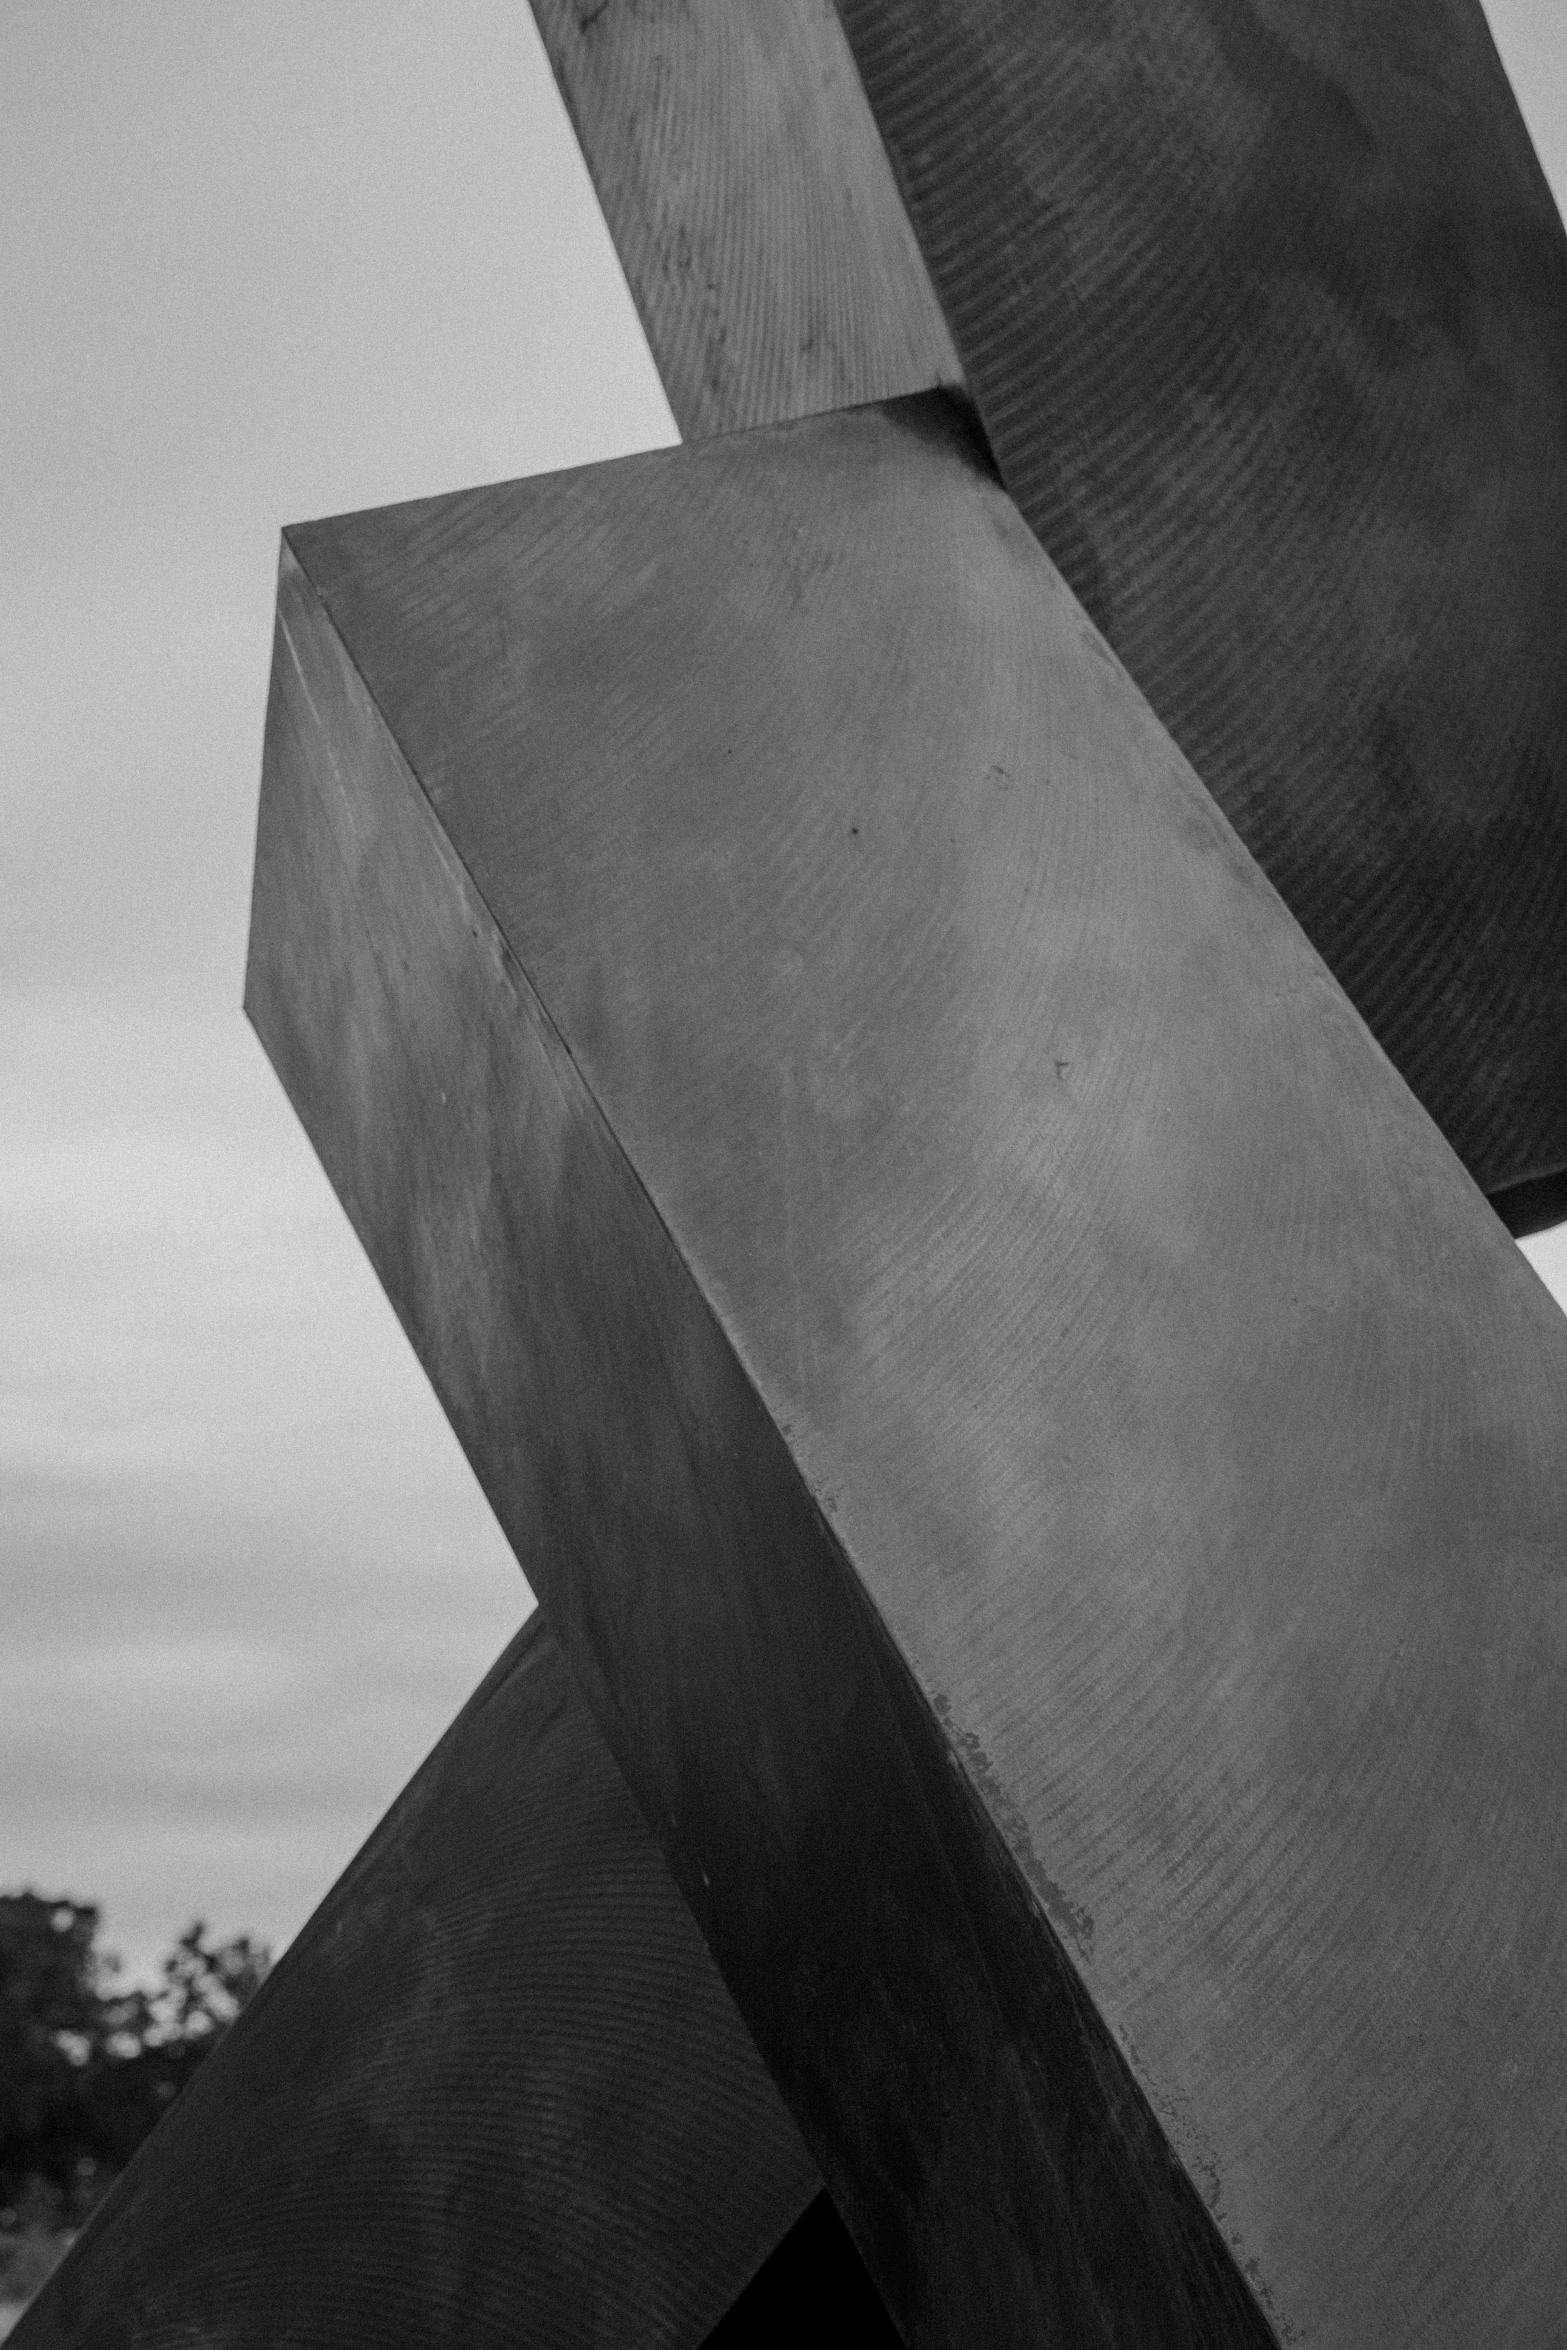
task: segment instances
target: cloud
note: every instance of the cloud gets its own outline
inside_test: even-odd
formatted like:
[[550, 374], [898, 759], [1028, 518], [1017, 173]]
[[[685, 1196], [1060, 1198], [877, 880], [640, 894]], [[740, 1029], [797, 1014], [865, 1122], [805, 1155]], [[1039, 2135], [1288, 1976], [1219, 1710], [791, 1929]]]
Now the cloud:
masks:
[[111, 1931], [145, 1967], [193, 1910], [279, 1938], [297, 1927], [520, 1620], [530, 1594], [238, 1009], [279, 529], [284, 521], [597, 458], [674, 438], [667, 408], [527, 11], [506, 0], [171, 1], [130, 13], [106, 0], [21, 0], [0, 13], [0, 307], [0, 637], [6, 892], [0, 947], [0, 1696], [0, 1884], [26, 1880], [107, 1902]]
[[193, 1908], [281, 1940], [301, 1922], [529, 1607], [529, 1592], [348, 1227], [241, 1018], [174, 999], [112, 1002], [95, 991], [43, 990], [9, 1000], [0, 1046], [0, 1601], [8, 1636], [0, 1667], [0, 1878], [107, 1901], [113, 1930], [143, 1972]]

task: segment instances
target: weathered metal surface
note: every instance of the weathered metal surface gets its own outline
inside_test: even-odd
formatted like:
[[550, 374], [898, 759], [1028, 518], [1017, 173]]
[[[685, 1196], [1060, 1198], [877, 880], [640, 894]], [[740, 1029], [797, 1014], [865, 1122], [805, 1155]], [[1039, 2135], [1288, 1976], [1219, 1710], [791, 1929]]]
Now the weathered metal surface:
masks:
[[688, 439], [960, 382], [960, 369], [831, 0], [541, 0], [533, 0], [541, 35], [575, 126], [677, 422]]
[[1567, 1211], [1567, 239], [1476, 0], [1431, 0], [1370, 10], [1352, 0], [1071, 0], [842, 0], [841, 12], [1003, 476], [1026, 517], [1402, 1071], [1482, 1184], [1522, 1229]]
[[164, 2120], [11, 2338], [16, 2350], [263, 2350], [530, 2344], [530, 2350], [613, 2350], [700, 2344], [812, 2198], [819, 2181], [553, 1643], [536, 1615], [522, 1630], [241, 2018]]
[[[920, 366], [858, 363], [801, 397], [776, 353], [800, 346], [801, 320], [841, 310], [864, 338], [884, 311], [889, 362], [933, 305], [903, 255], [922, 251], [1003, 476], [1027, 519], [1416, 1091], [1517, 1231], [1567, 1214], [1567, 244], [1475, 0], [1435, 0], [1368, 13], [1348, 0], [1071, 0], [841, 0], [863, 89], [820, 0], [534, 2], [682, 430], [692, 434], [919, 387]], [[867, 88], [908, 201], [901, 217], [862, 91]], [[876, 201], [847, 201], [847, 156]]]
[[249, 1008], [470, 1455], [886, 2300], [912, 2342], [1223, 2343], [1279, 2338], [1339, 2345], [1534, 2345], [1554, 2337], [1567, 2258], [1567, 1952], [1563, 1943], [1567, 1325], [936, 399], [304, 528], [287, 535], [258, 849]]

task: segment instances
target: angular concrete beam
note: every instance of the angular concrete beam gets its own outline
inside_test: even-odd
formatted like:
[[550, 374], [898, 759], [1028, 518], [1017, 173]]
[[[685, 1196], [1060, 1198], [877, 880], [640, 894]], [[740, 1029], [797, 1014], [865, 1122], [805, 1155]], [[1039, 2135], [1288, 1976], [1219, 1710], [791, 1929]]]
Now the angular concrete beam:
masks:
[[836, 380], [842, 402], [921, 388], [937, 355], [931, 282], [1004, 478], [1028, 521], [1415, 1090], [1516, 1231], [1567, 1214], [1567, 349], [1567, 242], [1475, 0], [1444, 0], [1380, 15], [1314, 0], [1170, 0], [1157, 8], [1041, 8], [1032, 0], [841, 0], [862, 89], [825, 0], [642, 0], [635, 6], [534, 2], [682, 430], [693, 434], [827, 406], [828, 375], [804, 377], [779, 354], [852, 352]]
[[249, 1008], [510, 1536], [850, 2230], [910, 2342], [1534, 2344], [1552, 2335], [1567, 2261], [1567, 1946], [1563, 1940], [1567, 1325], [937, 400], [293, 530], [285, 549], [257, 862]]
[[538, 1616], [517, 1636], [235, 2026], [149, 2140], [11, 2339], [17, 2350], [147, 2350], [177, 2343], [268, 2350], [289, 2342], [357, 2350], [394, 2340], [412, 2350], [528, 2343], [540, 2350], [635, 2350], [650, 2340], [697, 2349], [810, 2202], [819, 2182], [637, 1811]]
[[535, 0], [535, 17], [592, 175], [681, 434], [690, 439], [960, 382], [962, 374], [831, 0], [638, 0]]

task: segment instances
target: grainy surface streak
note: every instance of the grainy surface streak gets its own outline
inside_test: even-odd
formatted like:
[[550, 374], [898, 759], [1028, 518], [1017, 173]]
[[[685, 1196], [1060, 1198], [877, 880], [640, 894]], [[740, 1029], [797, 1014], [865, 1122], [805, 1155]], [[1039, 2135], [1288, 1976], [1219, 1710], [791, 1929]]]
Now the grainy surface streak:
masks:
[[165, 2119], [11, 2339], [15, 2350], [362, 2350], [529, 2345], [529, 2350], [695, 2350], [812, 2198], [818, 2179], [541, 1618], [519, 1634], [229, 2035]]
[[1025, 516], [1417, 1093], [1505, 1214], [1520, 1230], [1567, 1213], [1567, 239], [1474, 0], [841, 0], [842, 16], [994, 453]]
[[284, 555], [247, 1001], [650, 1821], [892, 2311], [913, 2343], [1514, 2345], [1556, 2342], [1567, 2261], [1567, 1954], [1563, 1948], [1567, 1325], [936, 399], [295, 530]]
[[679, 428], [688, 439], [961, 381], [958, 364], [831, 0], [533, 0], [534, 14], [574, 123]]

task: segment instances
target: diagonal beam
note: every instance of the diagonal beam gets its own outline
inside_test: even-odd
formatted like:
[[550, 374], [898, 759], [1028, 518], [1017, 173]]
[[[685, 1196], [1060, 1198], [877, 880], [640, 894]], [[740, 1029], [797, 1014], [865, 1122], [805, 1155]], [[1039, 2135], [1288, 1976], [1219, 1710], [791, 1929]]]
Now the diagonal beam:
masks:
[[960, 382], [962, 373], [831, 0], [657, 0], [628, 8], [622, 0], [535, 0], [539, 29], [580, 140], [681, 434], [690, 439]]
[[1341, 0], [1161, 0], [1160, 7], [1041, 8], [1032, 0], [842, 0], [841, 13], [999, 465], [1020, 508], [1408, 1080], [1481, 1182], [1521, 1229], [1567, 1212], [1567, 556], [1567, 239], [1476, 0], [1370, 12]]
[[1089, 8], [1017, 0], [723, 0], [535, 0], [535, 9], [683, 432], [765, 423], [833, 403], [828, 378], [779, 364], [780, 351], [833, 350], [841, 402], [922, 389], [932, 378], [936, 303], [956, 345], [935, 373], [966, 383], [1019, 508], [1409, 1082], [1516, 1231], [1567, 1210], [1567, 361], [1567, 243], [1476, 0], [1376, 11], [1312, 0], [1180, 0]]
[[1567, 2253], [1567, 1960], [1556, 1916], [1566, 1817], [1559, 1732], [1567, 1335], [1562, 1319], [938, 402], [912, 404], [291, 531], [284, 554], [246, 1000], [716, 1956], [890, 2307], [911, 2341], [1473, 2343], [1548, 2339]]
[[[658, 1854], [539, 1616], [517, 1636], [233, 2028], [147, 2143], [12, 2337], [17, 2350], [221, 2342], [227, 2350], [274, 2350], [283, 2343], [501, 2346], [524, 2339], [536, 2350], [627, 2350], [649, 2341], [696, 2350], [811, 2201], [819, 2183]], [[832, 2260], [835, 2225], [826, 2214], [812, 2224]]]

